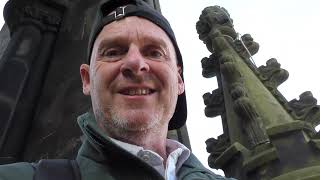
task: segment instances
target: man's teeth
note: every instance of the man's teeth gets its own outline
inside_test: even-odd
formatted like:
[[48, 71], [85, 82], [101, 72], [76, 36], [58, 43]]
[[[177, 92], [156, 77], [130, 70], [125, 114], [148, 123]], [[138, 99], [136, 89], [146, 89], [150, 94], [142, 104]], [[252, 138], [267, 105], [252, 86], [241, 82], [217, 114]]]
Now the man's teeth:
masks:
[[127, 90], [125, 93], [125, 94], [133, 96], [136, 95], [146, 95], [150, 94], [150, 90], [148, 89], [129, 89], [131, 90]]

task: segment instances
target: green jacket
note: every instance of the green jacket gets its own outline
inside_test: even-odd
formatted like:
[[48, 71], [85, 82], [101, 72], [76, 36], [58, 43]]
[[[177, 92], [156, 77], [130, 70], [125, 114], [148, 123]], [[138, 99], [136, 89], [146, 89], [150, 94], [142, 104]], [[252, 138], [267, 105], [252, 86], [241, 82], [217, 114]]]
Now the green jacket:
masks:
[[[78, 118], [79, 125], [85, 136], [84, 141], [79, 151], [76, 159], [79, 166], [82, 180], [136, 180], [164, 180], [164, 178], [152, 167], [137, 157], [128, 152], [109, 140], [110, 139], [98, 130], [96, 122], [90, 113], [86, 113]], [[182, 166], [177, 175], [179, 180], [216, 180], [229, 179], [218, 175], [213, 174], [213, 173], [205, 168], [192, 153], [189, 158]], [[34, 170], [30, 163], [23, 162], [21, 163], [17, 163], [0, 166], [0, 180], [19, 180], [23, 177], [24, 180], [33, 180]]]

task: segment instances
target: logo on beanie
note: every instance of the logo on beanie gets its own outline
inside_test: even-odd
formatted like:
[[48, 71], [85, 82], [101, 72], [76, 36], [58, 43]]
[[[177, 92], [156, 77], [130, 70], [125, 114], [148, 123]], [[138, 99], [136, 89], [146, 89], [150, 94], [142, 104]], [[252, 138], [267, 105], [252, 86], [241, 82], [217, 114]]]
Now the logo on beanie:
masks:
[[116, 20], [123, 19], [121, 18], [125, 17], [125, 8], [128, 6], [121, 6], [117, 8], [108, 15], [109, 16], [114, 16], [115, 21]]

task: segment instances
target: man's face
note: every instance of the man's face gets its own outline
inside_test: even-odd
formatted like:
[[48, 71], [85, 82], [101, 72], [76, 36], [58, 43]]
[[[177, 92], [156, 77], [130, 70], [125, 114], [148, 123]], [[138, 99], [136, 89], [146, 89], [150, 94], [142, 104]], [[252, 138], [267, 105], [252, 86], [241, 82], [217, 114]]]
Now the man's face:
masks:
[[112, 131], [113, 129], [131, 131], [143, 131], [154, 128], [158, 128], [167, 129], [168, 123], [174, 112], [178, 95], [184, 92], [184, 85], [180, 73], [181, 69], [177, 65], [175, 51], [170, 39], [164, 31], [156, 25], [145, 19], [137, 17], [128, 17], [119, 21], [115, 21], [104, 27], [95, 41], [92, 52], [90, 66], [83, 64], [80, 69], [83, 85], [83, 93], [91, 96], [93, 108], [98, 124], [108, 132]]

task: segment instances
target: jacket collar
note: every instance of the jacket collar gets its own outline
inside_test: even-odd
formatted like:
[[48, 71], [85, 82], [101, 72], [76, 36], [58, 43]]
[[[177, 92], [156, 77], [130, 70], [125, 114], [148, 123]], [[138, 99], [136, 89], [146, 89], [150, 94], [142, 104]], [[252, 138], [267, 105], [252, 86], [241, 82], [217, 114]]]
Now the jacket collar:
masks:
[[[114, 159], [121, 160], [129, 158], [136, 158], [136, 157], [132, 155], [122, 148], [116, 144], [99, 128], [94, 116], [91, 112], [88, 112], [78, 117], [78, 123], [84, 135], [84, 142], [79, 152], [80, 157], [81, 156], [88, 156], [96, 161], [113, 161]], [[105, 155], [108, 154], [108, 156]]]
[[84, 114], [80, 116], [79, 116], [77, 120], [80, 127], [85, 136], [88, 140], [88, 141], [92, 143], [96, 146], [102, 148], [107, 144], [111, 141], [110, 140], [109, 137], [105, 135], [98, 126], [98, 125], [93, 114], [90, 112], [88, 112]]
[[[160, 174], [150, 166], [137, 157], [128, 152], [119, 146], [115, 143], [107, 136], [101, 131], [97, 124], [93, 114], [89, 112], [78, 117], [78, 123], [85, 137], [84, 142], [79, 152], [78, 156], [84, 156], [94, 160], [98, 162], [108, 161], [109, 162], [128, 162], [128, 160], [133, 163], [135, 161], [138, 163], [142, 163], [147, 166], [144, 167], [155, 173], [162, 178]], [[208, 174], [212, 175], [216, 177], [222, 177], [218, 175], [215, 175], [203, 166], [195, 156], [192, 153], [186, 161], [185, 161], [180, 170], [177, 174], [177, 179], [189, 179], [189, 176], [193, 177], [195, 174], [199, 175], [204, 174]], [[106, 154], [110, 155], [107, 157], [104, 155]]]
[[149, 172], [153, 174], [158, 179], [162, 179], [162, 175], [157, 172], [154, 168], [150, 166], [139, 158], [135, 156], [115, 143], [106, 135], [100, 129], [97, 124], [94, 115], [90, 112], [88, 112], [78, 117], [78, 123], [81, 129], [84, 134], [84, 138], [83, 143], [78, 153], [77, 159], [83, 157], [87, 159], [90, 159], [98, 163], [105, 164], [109, 163], [115, 165], [118, 163], [123, 163], [130, 164], [134, 165], [135, 164], [143, 167], [144, 170]]

